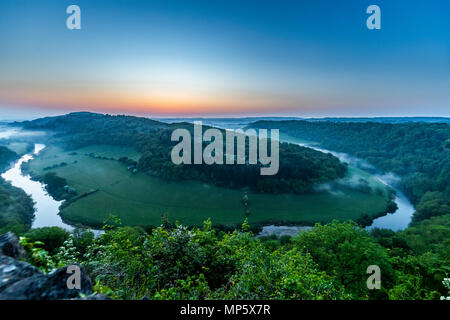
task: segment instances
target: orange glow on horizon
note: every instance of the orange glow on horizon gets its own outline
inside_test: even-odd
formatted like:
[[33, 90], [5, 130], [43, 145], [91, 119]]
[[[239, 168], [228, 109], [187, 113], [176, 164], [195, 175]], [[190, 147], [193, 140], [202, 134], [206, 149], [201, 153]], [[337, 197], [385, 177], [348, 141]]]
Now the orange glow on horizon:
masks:
[[62, 91], [55, 93], [40, 89], [38, 90], [28, 90], [19, 94], [13, 90], [1, 93], [0, 103], [17, 106], [23, 106], [35, 108], [61, 109], [71, 111], [80, 110], [117, 113], [131, 113], [176, 116], [182, 115], [219, 114], [261, 113], [270, 112], [275, 109], [279, 111], [292, 109], [293, 101], [289, 101], [291, 106], [280, 108], [275, 100], [266, 97], [258, 99], [251, 97], [234, 97], [230, 95], [204, 95], [182, 92], [169, 94], [162, 92], [150, 95], [137, 95], [133, 93], [124, 92], [94, 91], [73, 92]]

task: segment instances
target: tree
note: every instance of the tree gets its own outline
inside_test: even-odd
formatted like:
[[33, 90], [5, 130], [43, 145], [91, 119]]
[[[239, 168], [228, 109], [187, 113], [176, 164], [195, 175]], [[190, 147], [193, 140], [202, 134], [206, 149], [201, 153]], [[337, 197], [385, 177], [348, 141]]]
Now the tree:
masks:
[[[391, 262], [386, 250], [374, 241], [364, 229], [362, 229], [352, 222], [340, 223], [334, 220], [331, 224], [323, 225], [317, 224], [312, 231], [299, 234], [294, 242], [297, 248], [301, 248], [306, 252], [311, 255], [314, 261], [318, 264], [319, 268], [335, 278], [355, 299], [367, 297], [376, 298], [387, 298], [387, 289], [392, 286], [393, 280], [393, 272]], [[382, 271], [382, 290], [367, 290], [366, 281], [368, 276], [366, 272], [369, 265], [378, 265]]]
[[417, 205], [415, 214], [413, 216], [413, 222], [417, 222], [431, 217], [443, 215], [450, 214], [450, 206], [444, 198], [443, 192], [433, 191], [435, 192], [427, 191], [422, 197], [418, 205]]
[[32, 242], [37, 242], [39, 241], [43, 243], [42, 248], [49, 252], [51, 254], [55, 254], [56, 252], [64, 243], [69, 237], [70, 233], [61, 228], [57, 227], [45, 227], [41, 228], [36, 228], [31, 230], [23, 236], [28, 238]]

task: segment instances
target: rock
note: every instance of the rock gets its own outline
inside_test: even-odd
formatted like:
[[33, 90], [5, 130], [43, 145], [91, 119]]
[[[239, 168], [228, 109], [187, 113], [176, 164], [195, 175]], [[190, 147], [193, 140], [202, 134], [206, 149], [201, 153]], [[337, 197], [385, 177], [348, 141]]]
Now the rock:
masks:
[[27, 258], [27, 254], [26, 252], [20, 244], [17, 238], [13, 233], [9, 232], [0, 236], [0, 256], [3, 255], [11, 257], [17, 259], [22, 259], [26, 260]]
[[[79, 268], [79, 273], [72, 270], [68, 271], [69, 266], [58, 269], [48, 274], [44, 274], [37, 268], [26, 262], [19, 261], [18, 259], [27, 259], [27, 254], [18, 241], [15, 235], [10, 232], [0, 236], [0, 300], [45, 300], [68, 299], [103, 300], [110, 299], [106, 296], [93, 294], [91, 279], [87, 275], [81, 265], [77, 265]], [[67, 282], [69, 278], [77, 275], [79, 275], [80, 283], [80, 289], [70, 289]]]
[[80, 294], [88, 295], [92, 294], [92, 286], [90, 278], [86, 274], [82, 266], [78, 265], [80, 269], [80, 289], [69, 289], [67, 283], [68, 278], [73, 275], [72, 272], [67, 273], [68, 266], [58, 269], [49, 274], [45, 274], [39, 273], [23, 279], [16, 282], [4, 289], [0, 294], [0, 300], [43, 300], [70, 299], [79, 298]]
[[31, 265], [27, 263], [18, 261], [10, 257], [6, 256], [0, 256], [0, 296], [5, 289], [10, 286], [22, 280], [41, 273], [38, 269]]

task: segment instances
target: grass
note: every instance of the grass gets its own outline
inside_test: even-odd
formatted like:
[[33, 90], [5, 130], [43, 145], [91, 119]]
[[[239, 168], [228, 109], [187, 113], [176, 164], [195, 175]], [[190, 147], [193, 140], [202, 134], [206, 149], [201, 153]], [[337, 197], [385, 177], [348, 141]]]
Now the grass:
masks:
[[[245, 218], [245, 209], [241, 201], [244, 194], [244, 190], [222, 188], [196, 181], [184, 181], [172, 182], [149, 176], [143, 173], [132, 173], [122, 164], [117, 161], [93, 158], [85, 155], [91, 153], [102, 156], [118, 158], [124, 156], [135, 159], [139, 159], [139, 154], [130, 148], [107, 146], [93, 146], [77, 150], [76, 155], [52, 146], [43, 150], [40, 155], [30, 162], [31, 175], [41, 175], [51, 171], [64, 178], [81, 194], [92, 189], [99, 189], [98, 192], [77, 200], [62, 210], [61, 215], [66, 221], [91, 226], [101, 226], [110, 215], [117, 215], [127, 225], [155, 226], [159, 224], [164, 213], [168, 214], [170, 221], [178, 221], [186, 225], [201, 225], [204, 220], [211, 218], [214, 224], [231, 225], [241, 224]], [[303, 224], [308, 225], [318, 222], [328, 222], [334, 219], [342, 220], [355, 219], [364, 214], [374, 216], [386, 210], [387, 200], [386, 192], [381, 195], [363, 193], [342, 185], [336, 194], [320, 193], [303, 195], [285, 194], [278, 195], [249, 193], [250, 223], [266, 223], [270, 222]], [[353, 178], [365, 177], [373, 187], [386, 189], [383, 185], [363, 171], [353, 168], [348, 173]], [[47, 170], [43, 168], [66, 162], [66, 166]]]

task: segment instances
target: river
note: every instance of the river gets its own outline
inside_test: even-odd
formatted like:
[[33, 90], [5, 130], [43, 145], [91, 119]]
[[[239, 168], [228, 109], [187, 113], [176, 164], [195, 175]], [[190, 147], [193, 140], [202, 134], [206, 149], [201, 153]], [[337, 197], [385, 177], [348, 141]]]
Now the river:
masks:
[[[379, 181], [395, 190], [396, 196], [394, 200], [396, 203], [398, 208], [394, 213], [385, 215], [374, 220], [371, 226], [366, 227], [366, 229], [380, 228], [389, 229], [395, 231], [402, 230], [408, 227], [415, 209], [413, 205], [399, 189], [394, 186], [395, 182], [400, 179], [394, 175], [389, 173], [390, 174], [376, 174], [375, 176]], [[319, 148], [307, 143], [296, 143], [299, 145], [311, 148], [321, 152], [330, 153], [337, 157], [343, 162], [345, 162], [352, 166], [358, 167], [362, 169], [376, 169], [364, 160], [351, 156], [347, 154]]]
[[32, 228], [37, 228], [51, 226], [57, 226], [65, 229], [69, 231], [73, 230], [73, 227], [64, 223], [59, 215], [59, 207], [62, 203], [62, 201], [57, 201], [50, 196], [45, 189], [45, 185], [37, 181], [33, 181], [29, 175], [23, 175], [21, 168], [22, 164], [31, 160], [45, 148], [45, 145], [41, 144], [35, 144], [34, 151], [21, 157], [11, 168], [1, 175], [5, 180], [10, 182], [14, 186], [22, 189], [32, 198], [35, 203], [35, 218], [32, 225]]
[[[23, 189], [26, 193], [30, 195], [35, 203], [35, 218], [31, 227], [36, 228], [48, 226], [57, 226], [65, 229], [69, 231], [73, 230], [73, 227], [63, 222], [59, 214], [59, 208], [62, 202], [54, 199], [47, 193], [43, 184], [37, 181], [33, 181], [29, 175], [23, 175], [21, 168], [22, 163], [30, 161], [46, 147], [42, 144], [35, 144], [34, 151], [21, 157], [14, 165], [14, 166], [1, 175], [5, 180], [10, 181], [13, 186]], [[395, 213], [383, 216], [374, 220], [372, 225], [366, 228], [369, 230], [376, 227], [390, 229], [394, 231], [405, 229], [408, 225], [415, 210], [413, 206], [403, 193], [393, 186], [393, 175], [375, 175], [381, 182], [393, 188], [396, 192], [395, 202], [397, 203], [398, 208]], [[332, 151], [316, 147], [312, 145], [304, 143], [296, 143], [299, 145], [308, 147], [323, 152], [328, 152], [336, 156], [342, 161], [361, 168], [367, 168], [371, 166], [363, 160], [351, 156], [347, 154]], [[272, 225], [263, 227], [262, 235], [275, 234], [287, 234], [292, 235], [307, 229], [301, 226], [292, 226], [288, 227], [284, 226], [274, 226]], [[92, 230], [97, 236], [101, 231]]]
[[[406, 229], [410, 222], [415, 209], [413, 205], [399, 189], [395, 185], [400, 179], [391, 173], [386, 174], [374, 174], [378, 180], [396, 191], [396, 197], [394, 200], [399, 208], [394, 213], [385, 215], [374, 220], [371, 226], [366, 227], [367, 231], [373, 228], [383, 228], [395, 231]], [[317, 147], [315, 144], [294, 142], [289, 139], [280, 139], [280, 141], [292, 143], [311, 148], [324, 153], [331, 153], [342, 161], [347, 163], [352, 166], [362, 169], [370, 169], [376, 171], [376, 168], [364, 160], [352, 156], [344, 153], [333, 151]], [[208, 125], [224, 129], [231, 130], [240, 129], [244, 130], [254, 120], [237, 119], [233, 120], [229, 119], [222, 121], [219, 119], [213, 119], [206, 121], [202, 119]], [[275, 234], [279, 236], [284, 235], [292, 235], [309, 229], [302, 226], [280, 226], [270, 225], [264, 227], [259, 236], [266, 236], [271, 234]], [[188, 122], [192, 122], [192, 119], [179, 119]]]

